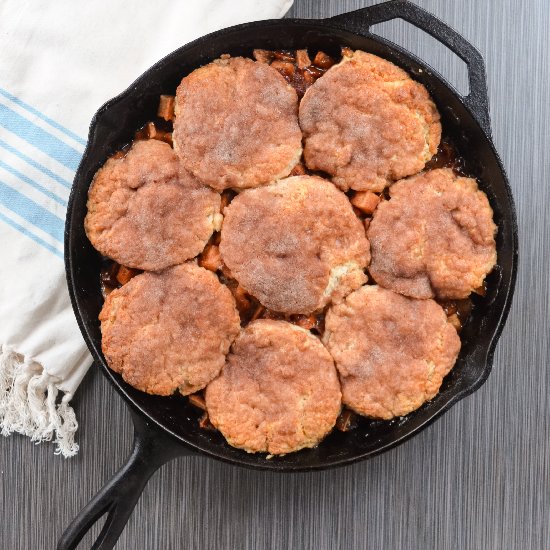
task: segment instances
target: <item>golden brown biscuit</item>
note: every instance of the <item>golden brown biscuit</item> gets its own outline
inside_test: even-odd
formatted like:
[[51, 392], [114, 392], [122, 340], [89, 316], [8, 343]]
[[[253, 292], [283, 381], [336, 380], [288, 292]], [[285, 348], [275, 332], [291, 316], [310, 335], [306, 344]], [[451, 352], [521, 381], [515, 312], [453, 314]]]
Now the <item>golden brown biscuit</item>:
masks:
[[213, 232], [221, 223], [220, 196], [200, 183], [180, 166], [177, 156], [168, 144], [156, 140], [136, 141], [124, 158], [110, 158], [96, 174], [89, 191], [85, 224], [86, 233], [93, 246], [101, 253], [128, 267], [156, 271], [185, 261], [200, 253]]
[[296, 175], [269, 186], [245, 191], [238, 195], [224, 211], [225, 219], [222, 227], [220, 249], [223, 260], [242, 287], [255, 297], [266, 307], [284, 313], [310, 313], [321, 308], [331, 300], [338, 300], [365, 282], [366, 276], [363, 271], [370, 259], [369, 246], [362, 224], [355, 215], [346, 196], [331, 183], [318, 177]]
[[331, 68], [308, 89], [300, 105], [300, 124], [305, 136], [304, 154], [305, 162], [310, 169], [323, 171], [333, 176], [333, 182], [342, 189], [382, 191], [391, 182], [420, 171], [437, 150], [441, 134], [440, 116], [425, 87], [411, 79], [407, 73], [390, 62], [374, 55], [357, 50], [350, 56], [345, 56], [341, 62]]
[[283, 321], [258, 320], [247, 326], [235, 342], [220, 376], [208, 385], [205, 394], [207, 408], [210, 420], [232, 446], [244, 449], [248, 452], [263, 452], [280, 455], [315, 446], [333, 427], [340, 411], [341, 395], [337, 374], [331, 356], [318, 339], [305, 330]]
[[103, 353], [110, 368], [121, 375], [127, 383], [144, 392], [160, 395], [170, 395], [177, 391], [185, 395], [201, 390], [220, 372], [232, 342], [240, 330], [239, 318], [231, 292], [221, 284], [213, 273], [192, 263], [186, 263], [158, 273], [145, 273], [135, 276], [124, 286], [111, 292], [107, 298], [100, 314]]
[[173, 136], [175, 149], [186, 168], [202, 181], [217, 190], [229, 188], [250, 188], [270, 183], [288, 175], [300, 159], [302, 137], [298, 122], [298, 99], [295, 91], [276, 70], [268, 65], [240, 57], [219, 59], [194, 71], [183, 79], [177, 90], [176, 99], [176, 117]]
[[449, 323], [443, 309], [434, 300], [417, 300], [405, 297], [380, 287], [367, 285], [349, 295], [343, 303], [331, 307], [327, 314], [323, 340], [335, 360], [342, 386], [342, 402], [360, 414], [374, 418], [387, 419], [408, 414], [436, 395], [444, 377], [453, 367], [460, 349], [460, 340], [453, 326]]
[[486, 195], [479, 190], [475, 179], [456, 176], [451, 169], [438, 169], [429, 171], [396, 183], [390, 189], [391, 199], [379, 205], [369, 226], [368, 234], [372, 249], [372, 261], [368, 271], [378, 284], [405, 295], [417, 298], [437, 297], [447, 299], [465, 299], [471, 291], [481, 286], [485, 277], [492, 269], [496, 262], [495, 225], [492, 218], [493, 214]]

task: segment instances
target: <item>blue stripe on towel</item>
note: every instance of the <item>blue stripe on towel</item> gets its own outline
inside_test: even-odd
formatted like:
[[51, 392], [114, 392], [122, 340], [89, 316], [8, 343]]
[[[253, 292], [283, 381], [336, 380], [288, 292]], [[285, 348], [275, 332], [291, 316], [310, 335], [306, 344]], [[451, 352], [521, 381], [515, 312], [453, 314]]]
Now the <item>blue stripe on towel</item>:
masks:
[[11, 153], [17, 156], [35, 168], [41, 171], [48, 176], [67, 188], [71, 189], [72, 183], [59, 176], [50, 170], [19, 151], [7, 143], [0, 139], [0, 146], [4, 148]]
[[63, 243], [64, 225], [63, 220], [6, 184], [0, 181], [0, 201], [4, 206], [36, 227], [48, 234], [61, 243]]
[[11, 166], [0, 160], [0, 167], [4, 169], [12, 174], [29, 185], [33, 187], [59, 204], [64, 207], [66, 207], [67, 203], [64, 199], [60, 198], [52, 192], [47, 189], [43, 186], [29, 178]]
[[30, 238], [38, 244], [42, 246], [62, 259], [63, 255], [59, 250], [39, 237], [35, 235], [19, 224], [6, 216], [0, 211], [0, 219], [18, 231], [22, 234]]
[[2, 104], [0, 104], [0, 124], [7, 129], [19, 137], [51, 157], [71, 170], [76, 171], [81, 157], [81, 153], [71, 147]]
[[73, 132], [69, 130], [31, 106], [0, 87], [0, 94], [19, 106], [25, 109], [29, 112], [40, 118], [46, 122], [51, 126], [62, 132], [72, 139], [76, 142], [84, 146], [86, 145], [86, 141]]

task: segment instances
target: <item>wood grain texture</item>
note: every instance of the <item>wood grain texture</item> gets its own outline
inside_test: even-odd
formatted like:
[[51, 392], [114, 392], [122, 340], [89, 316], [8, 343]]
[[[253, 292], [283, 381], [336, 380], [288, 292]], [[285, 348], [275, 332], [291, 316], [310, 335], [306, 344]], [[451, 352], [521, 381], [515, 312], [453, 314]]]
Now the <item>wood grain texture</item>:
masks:
[[[550, 202], [549, 121], [550, 50], [548, 44], [550, 4], [544, 0], [415, 0], [455, 28], [479, 48], [487, 62], [494, 138], [514, 187], [519, 217], [521, 266], [514, 305], [496, 353], [493, 373], [481, 390], [460, 403], [427, 430], [400, 447], [370, 461], [340, 470], [311, 474], [276, 475], [239, 469], [203, 458], [182, 458], [168, 465], [152, 478], [116, 548], [121, 550], [186, 549], [204, 550], [263, 549], [500, 550], [541, 550], [550, 548], [550, 426], [548, 350], [550, 306], [550, 226], [546, 217]], [[51, 445], [34, 446], [28, 439], [16, 436], [0, 440], [0, 549], [50, 549], [68, 522], [122, 463], [132, 444], [131, 420], [125, 406], [98, 371], [89, 373], [75, 402], [80, 422], [80, 456], [67, 460], [54, 456]], [[453, 81], [464, 86], [464, 72], [455, 58], [402, 23], [383, 25], [382, 33], [420, 54]], [[296, 0], [291, 16], [321, 18], [375, 3], [371, 0]], [[89, 535], [80, 547], [89, 548], [93, 537]]]

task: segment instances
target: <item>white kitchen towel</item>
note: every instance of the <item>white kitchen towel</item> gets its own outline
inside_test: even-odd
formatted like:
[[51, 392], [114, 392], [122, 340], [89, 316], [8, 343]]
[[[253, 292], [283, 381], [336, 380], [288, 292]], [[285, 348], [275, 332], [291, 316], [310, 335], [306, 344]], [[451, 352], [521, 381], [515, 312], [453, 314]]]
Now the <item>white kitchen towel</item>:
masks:
[[178, 47], [208, 32], [247, 21], [283, 17], [293, 0], [143, 0], [128, 2], [117, 0], [1, 0], [0, 5], [0, 430], [4, 436], [16, 432], [30, 436], [34, 441], [55, 440], [57, 453], [67, 457], [76, 454], [79, 446], [75, 443], [76, 419], [69, 402], [91, 363], [71, 309], [65, 280], [63, 258], [63, 236], [65, 211], [72, 180], [83, 151], [90, 121], [96, 110], [106, 101], [122, 91], [149, 66]]

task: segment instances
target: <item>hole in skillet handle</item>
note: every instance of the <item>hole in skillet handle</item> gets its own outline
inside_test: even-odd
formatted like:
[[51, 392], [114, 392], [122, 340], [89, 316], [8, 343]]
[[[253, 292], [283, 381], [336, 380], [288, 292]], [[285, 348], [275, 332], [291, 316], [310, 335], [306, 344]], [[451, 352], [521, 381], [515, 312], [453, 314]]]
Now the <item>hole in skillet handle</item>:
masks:
[[[466, 63], [468, 70], [469, 93], [465, 96], [461, 96], [463, 103], [474, 116], [487, 137], [491, 138], [491, 133], [486, 75], [484, 61], [479, 51], [463, 37], [452, 28], [430, 13], [407, 0], [392, 0], [330, 18], [331, 24], [335, 24], [345, 30], [366, 36], [374, 36], [370, 29], [373, 25], [396, 19], [402, 19], [425, 32], [440, 42]], [[377, 39], [392, 43], [376, 35]]]
[[85, 535], [103, 516], [107, 515], [103, 528], [92, 546], [92, 550], [109, 550], [114, 547], [128, 520], [146, 484], [155, 471], [174, 458], [193, 453], [146, 421], [138, 412], [131, 411], [134, 424], [134, 444], [133, 449], [125, 464], [121, 468], [77, 515], [61, 536], [57, 545], [57, 550], [75, 550]]
[[[412, 53], [426, 64], [436, 70], [447, 82], [451, 83], [461, 98], [469, 94], [468, 68], [465, 62], [439, 41], [415, 26], [399, 18], [370, 26], [370, 32], [387, 40], [399, 45], [407, 51]], [[417, 78], [417, 72], [413, 71], [413, 76]], [[419, 72], [418, 77], [422, 76]]]

